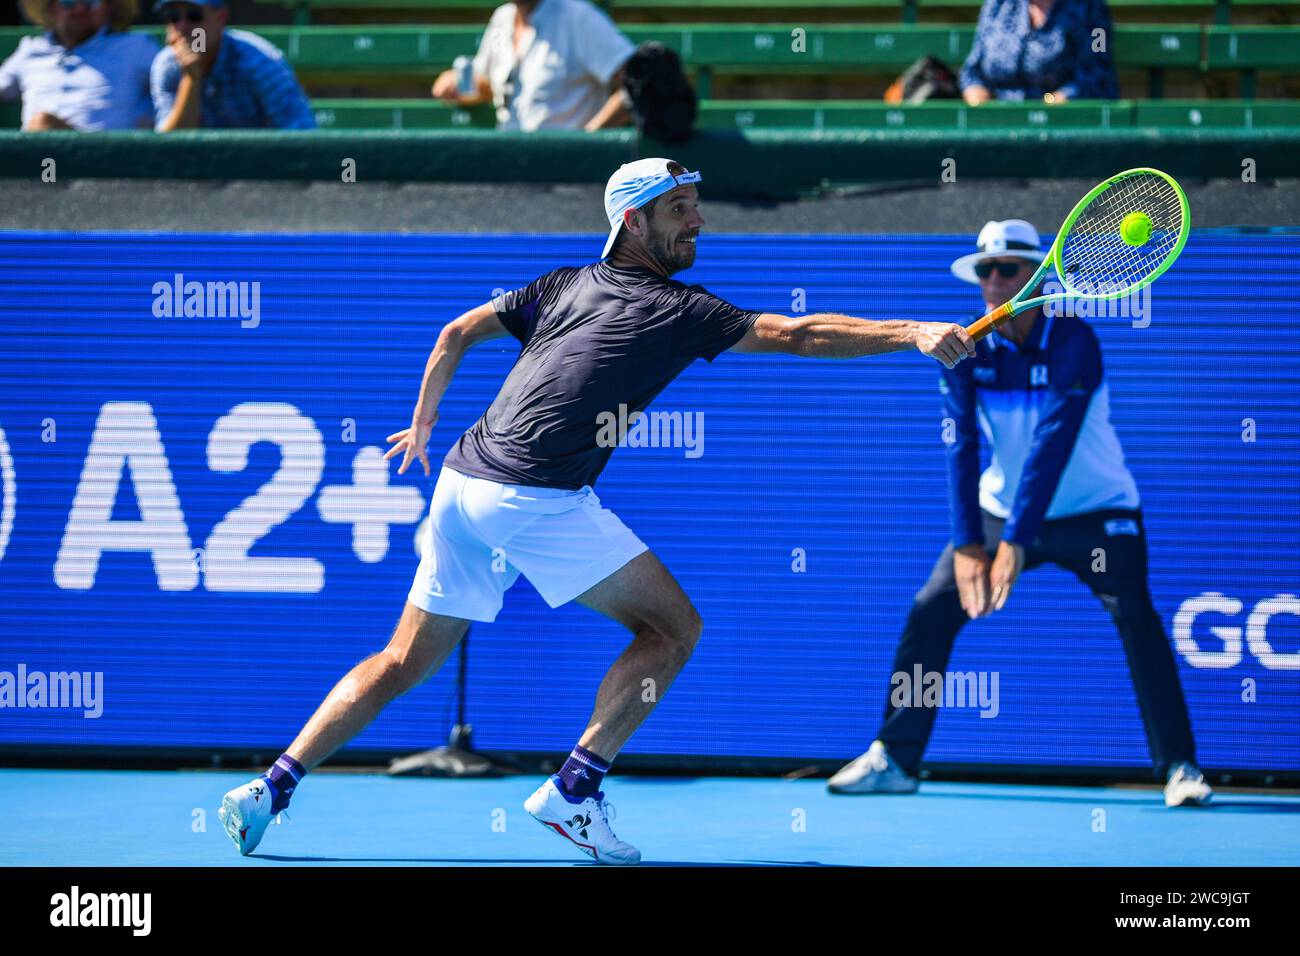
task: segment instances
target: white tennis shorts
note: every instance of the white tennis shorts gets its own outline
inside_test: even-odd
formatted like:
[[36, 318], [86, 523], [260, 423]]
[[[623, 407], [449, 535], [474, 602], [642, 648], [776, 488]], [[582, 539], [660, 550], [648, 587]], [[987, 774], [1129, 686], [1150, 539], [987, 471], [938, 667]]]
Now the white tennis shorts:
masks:
[[493, 622], [502, 607], [504, 595], [522, 572], [552, 608], [565, 604], [609, 576], [649, 548], [611, 511], [603, 507], [590, 485], [575, 491], [503, 483], [464, 475], [444, 466], [440, 472], [430, 508], [430, 533], [422, 543], [422, 557], [407, 599], [428, 612], [480, 622]]

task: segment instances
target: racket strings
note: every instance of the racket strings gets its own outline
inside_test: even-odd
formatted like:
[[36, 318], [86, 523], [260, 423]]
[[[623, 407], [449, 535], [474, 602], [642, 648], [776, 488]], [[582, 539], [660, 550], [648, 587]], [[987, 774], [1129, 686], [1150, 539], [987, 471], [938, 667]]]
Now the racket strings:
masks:
[[[1175, 194], [1160, 177], [1143, 175], [1126, 180], [1099, 196], [1077, 221], [1071, 235], [1076, 240], [1070, 247], [1069, 265], [1078, 264], [1070, 276], [1071, 284], [1080, 285], [1085, 280], [1092, 288], [1079, 291], [1110, 292], [1135, 284], [1157, 267], [1177, 241], [1182, 209]], [[1142, 212], [1151, 217], [1152, 231], [1149, 241], [1140, 247], [1124, 243], [1121, 233], [1123, 219], [1134, 212]]]
[[[1061, 260], [1064, 284], [1074, 292], [1091, 295], [1120, 293], [1136, 285], [1156, 271], [1177, 246], [1183, 227], [1182, 203], [1176, 188], [1163, 177], [1152, 173], [1139, 173], [1119, 181], [1093, 199], [1074, 222], [1062, 245]], [[1133, 212], [1145, 213], [1151, 220], [1150, 239], [1139, 247], [1124, 242], [1121, 232], [1123, 220]]]

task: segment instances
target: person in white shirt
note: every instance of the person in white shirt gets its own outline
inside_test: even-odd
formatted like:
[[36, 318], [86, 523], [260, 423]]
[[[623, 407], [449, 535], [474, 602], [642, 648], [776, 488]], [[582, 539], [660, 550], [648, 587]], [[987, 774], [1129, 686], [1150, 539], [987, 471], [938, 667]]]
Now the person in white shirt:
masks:
[[465, 95], [459, 91], [455, 69], [442, 72], [432, 86], [433, 97], [465, 108], [492, 100], [495, 106], [498, 130], [532, 131], [543, 129], [594, 130], [627, 124], [629, 114], [623, 87], [623, 67], [635, 49], [605, 13], [586, 0], [520, 0], [500, 6], [493, 12], [473, 62], [474, 92]]
[[127, 30], [138, 14], [138, 0], [22, 0], [21, 6], [26, 17], [45, 31], [41, 34], [23, 37], [14, 53], [0, 64], [0, 100], [22, 99], [22, 128], [27, 131], [72, 130], [100, 130], [148, 128], [150, 123], [149, 69], [159, 44], [148, 35]]

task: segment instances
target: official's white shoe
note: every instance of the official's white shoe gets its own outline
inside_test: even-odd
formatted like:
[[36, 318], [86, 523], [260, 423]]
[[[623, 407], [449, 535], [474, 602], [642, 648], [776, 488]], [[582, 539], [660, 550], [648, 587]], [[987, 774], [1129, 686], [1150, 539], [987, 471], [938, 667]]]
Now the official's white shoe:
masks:
[[614, 865], [636, 865], [641, 857], [637, 849], [617, 838], [610, 828], [607, 813], [614, 808], [604, 801], [604, 795], [602, 791], [578, 803], [570, 802], [560, 791], [553, 778], [548, 777], [545, 783], [525, 801], [524, 808], [545, 827], [568, 840], [599, 863]]
[[1201, 806], [1210, 803], [1212, 799], [1212, 791], [1200, 770], [1190, 763], [1182, 762], [1171, 767], [1164, 791], [1166, 807]]
[[853, 794], [884, 793], [902, 794], [915, 792], [918, 787], [918, 780], [904, 771], [889, 755], [883, 742], [877, 740], [872, 743], [868, 751], [840, 769], [828, 782], [828, 788], [832, 793]]
[[218, 815], [228, 834], [242, 855], [249, 855], [261, 841], [267, 827], [273, 822], [275, 815], [271, 810], [272, 794], [265, 780], [259, 778], [225, 793]]

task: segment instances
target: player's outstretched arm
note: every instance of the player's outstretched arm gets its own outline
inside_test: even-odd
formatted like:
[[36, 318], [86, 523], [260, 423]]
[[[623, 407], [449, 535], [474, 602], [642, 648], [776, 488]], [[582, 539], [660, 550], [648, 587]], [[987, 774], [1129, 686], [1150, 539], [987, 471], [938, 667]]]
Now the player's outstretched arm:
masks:
[[773, 352], [823, 358], [852, 358], [894, 352], [913, 348], [951, 368], [963, 359], [975, 354], [975, 344], [961, 325], [941, 322], [917, 322], [906, 320], [873, 321], [837, 313], [820, 313], [794, 317], [766, 313], [761, 315], [746, 335], [732, 350], [750, 353]]
[[431, 431], [437, 421], [439, 404], [465, 352], [477, 343], [503, 337], [509, 334], [498, 318], [490, 301], [467, 312], [450, 322], [443, 328], [427, 361], [418, 401], [413, 412], [411, 426], [387, 437], [387, 441], [397, 443], [384, 455], [385, 461], [401, 451], [405, 454], [397, 474], [403, 474], [413, 457], [418, 457], [423, 465], [426, 476], [431, 473], [426, 448]]

